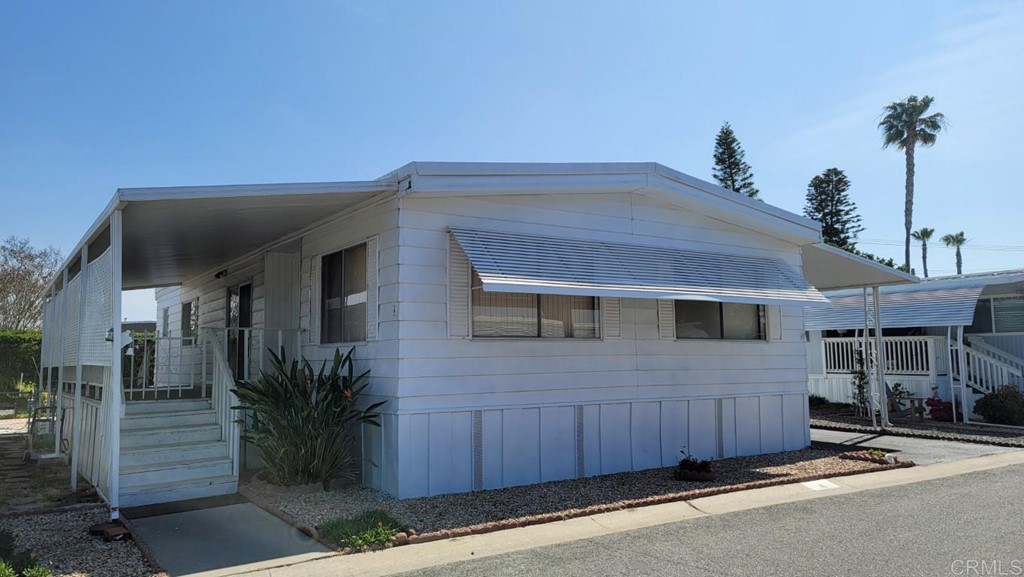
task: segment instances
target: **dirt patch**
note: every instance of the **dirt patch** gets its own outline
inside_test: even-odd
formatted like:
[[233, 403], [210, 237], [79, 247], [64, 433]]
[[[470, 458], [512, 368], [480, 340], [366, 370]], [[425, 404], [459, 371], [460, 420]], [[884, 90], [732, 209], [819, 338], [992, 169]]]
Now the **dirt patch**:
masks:
[[0, 434], [0, 513], [6, 513], [54, 508], [76, 504], [98, 502], [98, 497], [86, 481], [80, 480], [78, 493], [70, 492], [70, 467], [58, 460], [31, 462], [25, 460], [27, 441], [25, 434]]

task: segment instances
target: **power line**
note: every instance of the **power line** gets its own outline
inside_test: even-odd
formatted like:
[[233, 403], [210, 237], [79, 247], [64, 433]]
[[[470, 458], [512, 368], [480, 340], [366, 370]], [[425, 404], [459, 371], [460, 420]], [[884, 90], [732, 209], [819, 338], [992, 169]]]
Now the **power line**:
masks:
[[[1001, 252], [1024, 252], [1024, 246], [1020, 245], [999, 245], [973, 244], [969, 242], [962, 247], [962, 250], [977, 250]], [[856, 243], [877, 246], [883, 246], [904, 247], [904, 241], [873, 239], [858, 239]], [[936, 248], [955, 250], [954, 247], [950, 247], [946, 246], [940, 242], [929, 243], [929, 249]]]

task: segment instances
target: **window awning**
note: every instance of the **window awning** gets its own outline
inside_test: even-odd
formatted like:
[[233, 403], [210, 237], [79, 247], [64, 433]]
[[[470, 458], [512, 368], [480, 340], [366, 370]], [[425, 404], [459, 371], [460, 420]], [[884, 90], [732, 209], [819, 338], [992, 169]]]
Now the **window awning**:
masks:
[[485, 291], [711, 301], [762, 304], [828, 304], [827, 300], [794, 269], [779, 259], [607, 242], [452, 228], [451, 233], [462, 247], [481, 280]]
[[[883, 328], [943, 327], [952, 326], [968, 326], [972, 324], [977, 301], [985, 286], [968, 286], [946, 287], [928, 282], [917, 285], [894, 287], [882, 287], [879, 301]], [[805, 329], [810, 330], [843, 330], [864, 328], [864, 300], [861, 291], [852, 292], [845, 291], [835, 294], [830, 293], [831, 307], [805, 310]]]

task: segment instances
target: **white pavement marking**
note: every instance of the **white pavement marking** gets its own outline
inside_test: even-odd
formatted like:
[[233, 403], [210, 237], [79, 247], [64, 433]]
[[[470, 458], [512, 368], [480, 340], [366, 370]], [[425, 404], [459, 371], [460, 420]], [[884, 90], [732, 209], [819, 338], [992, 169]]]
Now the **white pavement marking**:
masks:
[[840, 488], [838, 487], [840, 486], [826, 479], [821, 479], [802, 483], [802, 485], [812, 490], [817, 491]]

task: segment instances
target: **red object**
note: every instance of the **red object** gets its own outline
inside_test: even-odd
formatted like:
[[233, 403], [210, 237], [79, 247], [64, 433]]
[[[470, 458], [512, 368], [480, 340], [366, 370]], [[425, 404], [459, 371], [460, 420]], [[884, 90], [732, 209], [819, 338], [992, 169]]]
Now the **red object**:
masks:
[[[929, 398], [924, 401], [929, 410], [928, 416], [934, 420], [948, 422], [953, 422], [953, 407], [951, 402], [942, 400], [938, 398]], [[962, 411], [958, 409], [957, 414], [958, 420], [963, 421]]]

